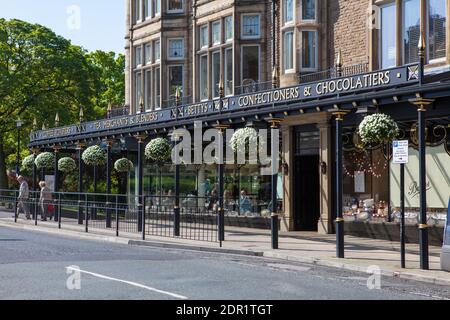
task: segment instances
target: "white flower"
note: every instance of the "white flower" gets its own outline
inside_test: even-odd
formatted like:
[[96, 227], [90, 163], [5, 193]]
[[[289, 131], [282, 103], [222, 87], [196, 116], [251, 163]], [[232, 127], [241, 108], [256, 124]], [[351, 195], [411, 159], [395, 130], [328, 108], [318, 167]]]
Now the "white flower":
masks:
[[128, 172], [132, 169], [133, 169], [133, 163], [129, 160], [126, 158], [121, 158], [115, 162], [114, 167], [116, 171], [121, 173]]
[[148, 143], [145, 149], [145, 157], [148, 159], [153, 161], [162, 163], [168, 161], [171, 157], [171, 147], [167, 139], [161, 138], [155, 138]]
[[47, 152], [43, 152], [36, 157], [35, 162], [37, 169], [43, 169], [41, 168], [49, 169], [54, 168], [55, 162], [55, 157], [54, 153]]
[[399, 128], [395, 121], [388, 115], [380, 113], [366, 116], [363, 120], [359, 126], [358, 132], [363, 142], [367, 144], [374, 144], [391, 141], [397, 137], [399, 133]]
[[69, 173], [74, 171], [77, 167], [75, 162], [72, 158], [68, 157], [63, 157], [65, 158], [61, 158], [58, 162], [58, 170], [65, 173]]
[[86, 165], [96, 166], [105, 164], [107, 159], [106, 152], [99, 147], [99, 146], [95, 145], [88, 148], [83, 152], [82, 156], [82, 160], [84, 161]]

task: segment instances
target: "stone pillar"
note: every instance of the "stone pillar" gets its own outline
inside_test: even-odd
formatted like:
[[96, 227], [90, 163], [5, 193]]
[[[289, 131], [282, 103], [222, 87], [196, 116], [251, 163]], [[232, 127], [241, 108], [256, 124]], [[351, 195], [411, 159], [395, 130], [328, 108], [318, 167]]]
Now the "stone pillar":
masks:
[[320, 180], [320, 218], [318, 222], [318, 234], [331, 234], [333, 230], [332, 225], [332, 194], [333, 190], [332, 185], [333, 159], [332, 148], [332, 130], [331, 125], [330, 122], [319, 124], [317, 126], [319, 130], [320, 138], [320, 174], [319, 172]]

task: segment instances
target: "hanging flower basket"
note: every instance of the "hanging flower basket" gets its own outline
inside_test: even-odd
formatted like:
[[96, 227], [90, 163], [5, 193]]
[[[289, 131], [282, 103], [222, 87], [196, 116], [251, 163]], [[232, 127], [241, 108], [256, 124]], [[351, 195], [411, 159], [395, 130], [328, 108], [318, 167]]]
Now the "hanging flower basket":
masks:
[[35, 158], [34, 160], [34, 155], [30, 155], [26, 157], [22, 160], [22, 165], [23, 169], [28, 170], [32, 170]]
[[359, 126], [359, 134], [362, 140], [366, 144], [375, 144], [392, 141], [398, 136], [399, 132], [398, 126], [394, 120], [388, 115], [380, 113], [366, 116], [363, 120]]
[[[250, 156], [250, 152], [251, 148], [257, 148], [256, 153], [252, 153], [257, 157], [258, 152], [261, 148], [265, 148], [267, 142], [260, 139], [257, 131], [253, 128], [249, 127], [245, 127], [237, 130], [233, 133], [231, 140], [230, 138], [230, 143], [231, 147], [234, 152], [245, 152], [245, 156]], [[249, 159], [250, 163], [251, 162], [257, 159]], [[248, 143], [248, 149], [246, 147]]]
[[150, 160], [161, 163], [168, 161], [171, 157], [171, 147], [167, 139], [161, 138], [157, 138], [152, 140], [147, 144], [147, 145], [145, 149], [145, 157], [149, 160]]
[[70, 173], [76, 170], [77, 167], [75, 162], [72, 158], [68, 157], [63, 157], [65, 158], [61, 158], [58, 162], [58, 170], [65, 173]]
[[36, 157], [35, 162], [37, 169], [49, 169], [54, 168], [55, 160], [55, 156], [53, 153], [47, 152], [43, 152]]
[[82, 155], [82, 159], [86, 165], [95, 166], [103, 165], [105, 164], [107, 160], [107, 156], [105, 151], [100, 148], [100, 147], [96, 145], [88, 148], [84, 151]]
[[114, 163], [114, 167], [117, 172], [121, 173], [125, 173], [131, 171], [133, 168], [133, 163], [129, 160], [126, 158], [121, 158]]

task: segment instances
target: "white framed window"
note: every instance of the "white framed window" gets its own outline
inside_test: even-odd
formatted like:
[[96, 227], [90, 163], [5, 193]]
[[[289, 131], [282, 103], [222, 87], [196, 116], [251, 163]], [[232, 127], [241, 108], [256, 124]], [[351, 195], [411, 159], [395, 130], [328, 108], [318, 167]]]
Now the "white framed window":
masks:
[[242, 15], [242, 20], [241, 37], [244, 39], [256, 39], [261, 37], [260, 19], [260, 15], [258, 14], [244, 14], [246, 15]]
[[151, 10], [151, 0], [144, 0], [144, 15], [145, 19], [151, 18], [152, 13]]
[[284, 69], [285, 73], [293, 72], [294, 70], [294, 32], [292, 31], [288, 31], [284, 33], [283, 42], [283, 57]]
[[147, 64], [147, 65], [152, 63], [152, 47], [151, 43], [146, 43], [144, 49], [145, 47], [145, 64]]
[[139, 23], [142, 22], [142, 0], [134, 0], [134, 19], [135, 23]]
[[135, 75], [135, 101], [136, 111], [140, 112], [139, 111], [140, 109], [140, 104], [142, 92], [141, 76], [141, 72], [136, 72]]
[[177, 88], [179, 88], [181, 92], [181, 97], [183, 97], [184, 90], [183, 79], [183, 65], [172, 65], [168, 67], [168, 81], [169, 99], [174, 101]]
[[168, 13], [182, 13], [184, 10], [184, 0], [167, 0], [167, 9]]
[[283, 16], [284, 24], [292, 23], [294, 20], [294, 0], [284, 0], [283, 5]]
[[154, 86], [154, 103], [155, 109], [160, 109], [161, 107], [161, 82], [160, 73], [160, 69], [159, 67], [154, 69], [154, 82], [153, 80]]
[[225, 28], [225, 41], [232, 41], [234, 36], [233, 20], [233, 16], [228, 16], [224, 18]]
[[160, 60], [160, 53], [161, 51], [160, 40], [156, 40], [154, 43], [154, 51], [155, 55], [154, 53], [155, 62], [161, 61]]
[[402, 18], [402, 29], [403, 38], [402, 36], [404, 64], [407, 64], [417, 62], [419, 59], [417, 50], [420, 36], [420, 0], [406, 0], [402, 2]]
[[226, 48], [225, 50], [224, 65], [224, 72], [225, 80], [224, 78], [225, 90], [225, 96], [229, 96], [233, 95], [234, 90], [233, 83], [234, 85], [233, 78], [233, 49], [231, 48]]
[[241, 85], [248, 85], [252, 83], [258, 83], [260, 78], [260, 45], [243, 45], [241, 48]]
[[315, 21], [317, 18], [316, 12], [317, 10], [317, 0], [301, 0], [301, 16], [303, 21]]
[[151, 84], [152, 74], [151, 70], [146, 70], [144, 76], [144, 85], [145, 91], [144, 89], [145, 95], [145, 110], [151, 110], [152, 104], [152, 88]]
[[216, 51], [212, 53], [212, 94], [213, 98], [218, 98], [219, 96], [219, 90], [220, 78], [221, 74], [220, 69], [221, 64], [220, 63], [220, 51]]
[[208, 88], [208, 57], [207, 55], [203, 55], [201, 56], [200, 57], [200, 64], [199, 62], [200, 68], [200, 100], [207, 100], [209, 95]]
[[207, 24], [200, 27], [200, 48], [204, 48], [208, 47], [209, 43], [208, 29], [208, 25]]
[[212, 44], [215, 45], [220, 44], [221, 42], [221, 24], [220, 20], [212, 23]]
[[134, 50], [135, 50], [135, 62], [134, 66], [137, 68], [142, 66], [142, 47], [140, 46], [136, 46]]
[[301, 67], [303, 71], [317, 71], [318, 59], [318, 34], [317, 30], [302, 30], [301, 34], [302, 42], [302, 56], [301, 60], [302, 62]]
[[161, 11], [161, 0], [152, 0], [152, 11], [154, 12], [152, 12], [154, 16], [160, 15]]
[[428, 46], [427, 44], [428, 51], [428, 55], [430, 63], [445, 61], [446, 55], [446, 39], [448, 31], [447, 3], [449, 3], [444, 0], [428, 0], [428, 6], [427, 4], [428, 14]]
[[174, 39], [168, 39], [168, 59], [173, 60], [183, 59], [184, 57], [184, 39], [182, 38], [178, 38]]
[[394, 2], [381, 7], [380, 15], [381, 13], [380, 22], [381, 20], [380, 40], [380, 65], [382, 69], [384, 69], [396, 66], [397, 45], [396, 36], [396, 32], [392, 31], [396, 29], [396, 21], [397, 17], [396, 10], [396, 3]]

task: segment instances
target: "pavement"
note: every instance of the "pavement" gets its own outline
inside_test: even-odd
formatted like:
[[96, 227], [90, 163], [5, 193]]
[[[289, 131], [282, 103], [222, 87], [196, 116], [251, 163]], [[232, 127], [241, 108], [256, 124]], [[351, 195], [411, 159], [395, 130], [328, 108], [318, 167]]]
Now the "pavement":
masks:
[[256, 256], [275, 259], [282, 261], [296, 262], [366, 273], [375, 268], [380, 270], [383, 276], [406, 279], [440, 285], [450, 286], [450, 272], [440, 271], [440, 247], [430, 246], [430, 270], [420, 270], [419, 265], [420, 260], [418, 244], [407, 244], [406, 269], [400, 268], [400, 260], [399, 243], [389, 241], [345, 236], [345, 258], [339, 259], [335, 257], [335, 236], [304, 232], [280, 233], [279, 250], [271, 250], [270, 245], [270, 232], [265, 230], [226, 227], [225, 240], [221, 248], [217, 242], [207, 242], [169, 237], [147, 236], [145, 241], [141, 240], [141, 234], [120, 232], [120, 237], [115, 237], [115, 230], [91, 229], [89, 233], [83, 232], [83, 227], [75, 224], [63, 224], [61, 230], [57, 229], [57, 223], [51, 222], [39, 222], [39, 226], [34, 226], [34, 222], [19, 219], [18, 223], [14, 223], [9, 212], [0, 213], [0, 226], [57, 234], [79, 238], [112, 242], [134, 246], [140, 246], [179, 249]]
[[[21, 223], [21, 228], [0, 227], [0, 299], [19, 300], [178, 300], [178, 307], [185, 300], [314, 300], [318, 299], [355, 300], [445, 300], [450, 298], [450, 287], [389, 277], [379, 277], [379, 286], [364, 273], [264, 257], [179, 249], [142, 246], [131, 246], [122, 241], [108, 242], [108, 236], [81, 240], [70, 231], [42, 232], [44, 228], [34, 229]], [[164, 311], [170, 315], [171, 308]]]

